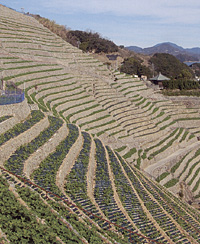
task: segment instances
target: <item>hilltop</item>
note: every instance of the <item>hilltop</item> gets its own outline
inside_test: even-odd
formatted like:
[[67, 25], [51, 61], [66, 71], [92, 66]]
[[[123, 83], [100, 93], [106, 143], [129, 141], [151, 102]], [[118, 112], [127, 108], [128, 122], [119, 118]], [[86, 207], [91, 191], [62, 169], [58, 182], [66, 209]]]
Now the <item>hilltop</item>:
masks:
[[1, 69], [0, 124], [0, 203], [2, 211], [0, 213], [0, 239], [2, 243], [132, 243], [200, 243], [200, 213], [194, 206], [198, 201], [200, 196], [199, 163], [200, 143], [197, 139], [200, 135], [199, 100], [195, 98], [170, 98], [161, 94], [143, 81], [115, 70], [67, 42], [41, 24], [34, 18], [7, 8], [0, 4], [0, 61]]

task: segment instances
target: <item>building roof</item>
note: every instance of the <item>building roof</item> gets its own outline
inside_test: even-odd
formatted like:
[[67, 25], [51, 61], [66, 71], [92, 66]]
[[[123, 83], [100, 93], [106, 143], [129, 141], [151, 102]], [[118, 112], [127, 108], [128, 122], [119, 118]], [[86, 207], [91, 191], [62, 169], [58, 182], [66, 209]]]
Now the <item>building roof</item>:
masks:
[[116, 54], [118, 55], [111, 54], [113, 55], [106, 55], [109, 60], [117, 60], [117, 57], [120, 55]]
[[159, 72], [160, 73], [156, 76], [152, 78], [149, 79], [152, 81], [158, 81], [171, 80], [169, 78], [163, 75]]

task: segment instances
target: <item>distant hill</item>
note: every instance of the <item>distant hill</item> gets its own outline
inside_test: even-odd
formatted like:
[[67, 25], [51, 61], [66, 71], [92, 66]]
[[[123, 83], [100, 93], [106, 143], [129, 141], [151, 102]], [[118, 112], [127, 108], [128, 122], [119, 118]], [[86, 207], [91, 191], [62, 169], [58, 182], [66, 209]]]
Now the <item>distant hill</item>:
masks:
[[198, 47], [194, 47], [196, 48], [184, 49], [191, 53], [200, 55], [200, 48]]
[[[156, 53], [167, 53], [175, 56], [181, 61], [196, 61], [200, 60], [200, 49], [199, 47], [191, 48], [187, 48], [185, 49], [182, 47], [170, 42], [165, 42], [156, 45], [152, 47], [144, 48], [139, 47], [135, 46], [131, 46], [125, 47], [129, 50], [133, 51], [137, 53], [148, 55], [152, 55]], [[180, 58], [181, 56], [181, 60]]]
[[177, 59], [177, 58], [170, 54], [164, 53], [155, 53], [149, 60], [149, 62], [154, 64], [154, 68], [157, 73], [160, 72], [168, 77], [173, 78], [177, 78], [181, 74], [183, 70], [187, 70], [191, 75], [192, 76], [194, 76], [194, 74], [190, 68], [185, 64], [184, 64]]

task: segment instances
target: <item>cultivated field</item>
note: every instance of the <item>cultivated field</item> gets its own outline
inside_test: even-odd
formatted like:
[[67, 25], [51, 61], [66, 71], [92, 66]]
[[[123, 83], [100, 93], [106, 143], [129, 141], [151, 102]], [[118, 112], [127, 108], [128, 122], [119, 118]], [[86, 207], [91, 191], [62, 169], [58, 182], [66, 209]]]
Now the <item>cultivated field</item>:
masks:
[[0, 236], [3, 243], [40, 243], [77, 243], [200, 243], [200, 212], [180, 199], [191, 200], [200, 199], [200, 143], [197, 139], [200, 134], [200, 120], [198, 107], [189, 107], [171, 100], [148, 88], [143, 81], [107, 68], [104, 64], [62, 40], [40, 24], [33, 18], [4, 7], [0, 4], [0, 67], [1, 75], [6, 82], [12, 81], [20, 88], [25, 90], [25, 100], [21, 103], [9, 105], [0, 105], [0, 183], [1, 192], [0, 205], [3, 210], [0, 214]]

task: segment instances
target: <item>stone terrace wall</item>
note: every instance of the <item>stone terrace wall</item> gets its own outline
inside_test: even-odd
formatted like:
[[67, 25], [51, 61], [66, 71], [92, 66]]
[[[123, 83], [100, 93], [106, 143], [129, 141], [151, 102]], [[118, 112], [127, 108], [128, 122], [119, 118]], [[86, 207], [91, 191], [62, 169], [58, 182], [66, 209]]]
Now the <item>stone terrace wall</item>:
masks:
[[11, 128], [17, 123], [23, 120], [29, 115], [30, 111], [30, 109], [26, 101], [23, 101], [22, 103], [7, 105], [0, 105], [0, 117], [9, 115], [10, 116], [14, 116], [9, 119], [2, 122], [0, 128], [0, 134], [6, 131]]
[[14, 153], [16, 149], [20, 147], [20, 146], [30, 142], [31, 141], [36, 137], [45, 129], [49, 126], [49, 122], [48, 117], [46, 117], [37, 123], [29, 129], [18, 136], [11, 139], [4, 144], [0, 147], [0, 165], [3, 166], [3, 163]]
[[1, 105], [0, 108], [0, 116], [3, 116], [10, 115], [14, 116], [20, 120], [22, 120], [27, 117], [30, 112], [30, 109], [26, 101], [26, 100], [21, 103], [8, 105]]

